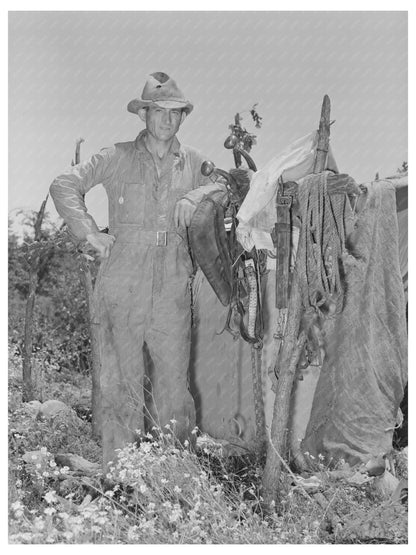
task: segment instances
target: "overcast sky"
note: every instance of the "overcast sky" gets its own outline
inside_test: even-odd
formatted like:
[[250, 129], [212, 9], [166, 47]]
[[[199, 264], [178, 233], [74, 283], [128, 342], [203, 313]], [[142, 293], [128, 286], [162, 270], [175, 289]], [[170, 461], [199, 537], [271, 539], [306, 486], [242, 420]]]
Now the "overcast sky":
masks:
[[[225, 170], [233, 165], [232, 154], [222, 146], [235, 113], [247, 110], [255, 103], [264, 124], [256, 131], [248, 113], [243, 114], [245, 127], [258, 135], [258, 143], [251, 152], [259, 168], [293, 141], [317, 128], [323, 95], [329, 94], [332, 105], [331, 143], [340, 171], [349, 173], [359, 182], [371, 180], [378, 171], [382, 177], [389, 175], [407, 158], [407, 13], [391, 12], [11, 12], [9, 16], [9, 209], [38, 209], [54, 177], [71, 162], [76, 138], [83, 137], [82, 158], [86, 158], [105, 146], [135, 138], [142, 126], [141, 121], [125, 109], [128, 101], [141, 94], [147, 74], [161, 70], [171, 75], [196, 107], [179, 132], [181, 142], [194, 146]], [[87, 205], [101, 227], [107, 223], [105, 195], [101, 186], [87, 195]], [[55, 213], [51, 202], [48, 211]]]

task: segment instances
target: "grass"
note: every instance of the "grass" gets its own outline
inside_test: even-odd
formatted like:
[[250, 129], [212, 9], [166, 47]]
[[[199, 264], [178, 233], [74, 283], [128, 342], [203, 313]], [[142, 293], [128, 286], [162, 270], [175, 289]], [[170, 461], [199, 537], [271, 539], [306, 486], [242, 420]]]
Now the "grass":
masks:
[[[401, 505], [392, 508], [385, 500], [378, 498], [369, 485], [358, 487], [323, 479], [321, 490], [329, 506], [343, 520], [340, 530], [328, 524], [326, 509], [319, 505], [313, 496], [291, 483], [291, 475], [283, 474], [279, 512], [263, 515], [261, 509], [260, 485], [262, 469], [257, 467], [253, 456], [223, 457], [220, 451], [203, 445], [194, 452], [185, 447], [178, 447], [175, 438], [175, 421], [157, 437], [143, 435], [140, 445], [128, 445], [122, 450], [106, 476], [98, 474], [87, 477], [56, 464], [54, 455], [67, 452], [75, 453], [93, 462], [100, 462], [101, 448], [91, 437], [90, 423], [79, 419], [55, 418], [51, 422], [35, 419], [29, 405], [21, 403], [21, 361], [13, 352], [10, 357], [9, 402], [9, 542], [23, 544], [82, 544], [290, 544], [365, 543], [372, 539], [359, 534], [360, 526], [375, 516], [380, 519], [389, 519], [389, 531], [384, 529], [375, 537], [378, 543], [405, 543], [407, 539], [407, 508]], [[56, 398], [72, 406], [85, 403], [89, 395], [89, 383], [87, 377], [57, 374], [56, 368], [44, 364], [38, 389], [44, 400]], [[408, 468], [398, 456], [396, 466], [403, 474]], [[27, 452], [38, 452], [33, 460]]]

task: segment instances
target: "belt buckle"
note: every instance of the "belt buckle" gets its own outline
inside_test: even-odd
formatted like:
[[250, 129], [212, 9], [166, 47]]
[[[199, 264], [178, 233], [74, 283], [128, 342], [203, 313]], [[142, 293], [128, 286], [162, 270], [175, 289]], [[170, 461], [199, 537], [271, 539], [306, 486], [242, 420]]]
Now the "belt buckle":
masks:
[[167, 231], [157, 231], [156, 234], [157, 234], [156, 239], [156, 246], [167, 246]]

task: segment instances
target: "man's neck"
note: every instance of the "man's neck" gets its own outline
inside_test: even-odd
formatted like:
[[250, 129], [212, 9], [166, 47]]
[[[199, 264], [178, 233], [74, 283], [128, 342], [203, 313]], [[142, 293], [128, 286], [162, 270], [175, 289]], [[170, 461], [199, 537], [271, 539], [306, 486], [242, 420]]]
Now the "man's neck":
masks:
[[145, 143], [147, 147], [151, 154], [159, 160], [163, 160], [170, 149], [174, 138], [173, 138], [168, 141], [160, 141], [154, 138], [150, 133], [146, 133], [145, 138]]

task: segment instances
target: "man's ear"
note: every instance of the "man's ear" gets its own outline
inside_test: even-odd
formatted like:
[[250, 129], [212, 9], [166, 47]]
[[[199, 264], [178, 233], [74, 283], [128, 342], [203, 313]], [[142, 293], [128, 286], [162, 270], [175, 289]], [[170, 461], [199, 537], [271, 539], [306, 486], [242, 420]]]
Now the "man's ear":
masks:
[[143, 122], [146, 122], [146, 115], [147, 109], [145, 108], [140, 108], [138, 111], [138, 115]]

